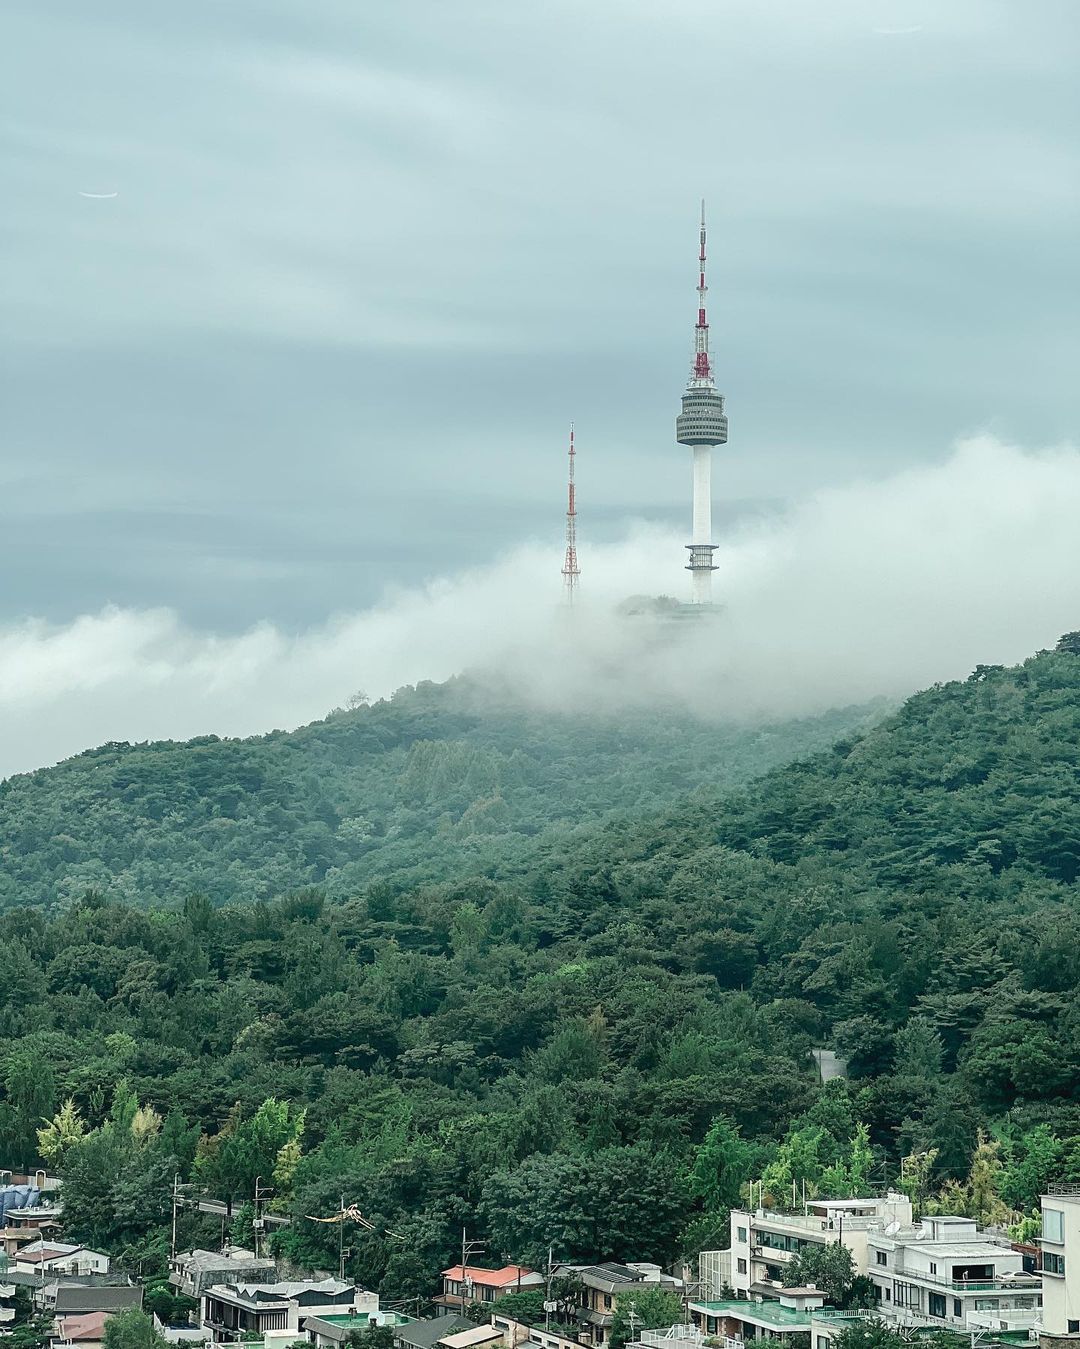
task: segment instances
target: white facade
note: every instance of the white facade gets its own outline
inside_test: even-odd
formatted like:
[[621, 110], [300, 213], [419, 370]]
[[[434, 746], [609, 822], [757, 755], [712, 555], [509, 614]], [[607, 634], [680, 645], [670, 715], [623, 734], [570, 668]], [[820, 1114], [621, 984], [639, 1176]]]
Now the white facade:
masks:
[[201, 1298], [200, 1326], [212, 1340], [241, 1340], [248, 1336], [258, 1336], [267, 1342], [277, 1338], [282, 1345], [291, 1344], [298, 1338], [301, 1318], [365, 1314], [368, 1318], [379, 1311], [379, 1294], [362, 1290], [353, 1285], [330, 1278], [324, 1280], [288, 1281], [266, 1284], [221, 1284], [204, 1288]]
[[1061, 1187], [1041, 1199], [1042, 1217], [1041, 1245], [1042, 1249], [1043, 1296], [1042, 1330], [1044, 1338], [1073, 1336], [1080, 1340], [1080, 1187]]
[[873, 1229], [867, 1236], [868, 1271], [883, 1313], [900, 1322], [966, 1330], [1031, 1331], [1037, 1325], [1041, 1304], [1041, 1279], [1024, 1271], [1022, 1254], [1007, 1241], [980, 1232], [973, 1219], [952, 1216], [928, 1217], [916, 1226], [895, 1224]]
[[759, 1208], [754, 1212], [733, 1209], [730, 1216], [730, 1286], [743, 1297], [757, 1291], [768, 1294], [781, 1286], [784, 1268], [797, 1252], [808, 1246], [842, 1243], [851, 1252], [855, 1273], [864, 1275], [868, 1273], [867, 1237], [870, 1230], [894, 1223], [910, 1225], [912, 1218], [911, 1201], [904, 1195], [891, 1192], [883, 1198], [808, 1201], [804, 1214], [783, 1214]]
[[13, 1266], [18, 1273], [31, 1273], [39, 1275], [44, 1279], [45, 1274], [87, 1275], [108, 1273], [110, 1265], [109, 1256], [81, 1246], [45, 1240], [39, 1240], [21, 1247], [14, 1259]]

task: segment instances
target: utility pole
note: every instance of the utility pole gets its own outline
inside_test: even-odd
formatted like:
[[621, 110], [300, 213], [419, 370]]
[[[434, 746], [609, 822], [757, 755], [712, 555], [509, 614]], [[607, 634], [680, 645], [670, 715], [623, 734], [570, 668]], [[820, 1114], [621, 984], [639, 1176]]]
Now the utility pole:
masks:
[[254, 1205], [254, 1216], [252, 1224], [254, 1235], [254, 1253], [257, 1260], [260, 1255], [260, 1236], [264, 1226], [264, 1221], [261, 1215], [261, 1206], [263, 1199], [273, 1193], [272, 1187], [261, 1187], [261, 1176], [257, 1176], [255, 1181], [253, 1197]]
[[179, 1174], [175, 1172], [172, 1193], [172, 1210], [170, 1255], [174, 1260], [177, 1252], [177, 1218], [179, 1195]]
[[346, 1213], [345, 1197], [342, 1193], [340, 1201], [339, 1236], [339, 1281], [344, 1283], [345, 1252], [344, 1241], [344, 1225]]
[[467, 1264], [468, 1258], [473, 1255], [481, 1254], [484, 1249], [483, 1243], [475, 1240], [470, 1241], [467, 1237], [467, 1230], [463, 1226], [462, 1233], [461, 1260], [461, 1269], [462, 1275], [460, 1300], [461, 1304], [461, 1312], [464, 1317], [466, 1304]]
[[551, 1311], [553, 1307], [551, 1296], [552, 1270], [553, 1254], [553, 1247], [549, 1245], [547, 1266], [546, 1283], [546, 1289], [544, 1306], [545, 1316], [545, 1330], [550, 1331], [550, 1325]]
[[709, 1287], [705, 1281], [699, 1280], [693, 1281], [683, 1279], [683, 1308], [684, 1324], [692, 1324], [692, 1318], [690, 1310], [690, 1303], [696, 1297], [706, 1301], [711, 1295]]

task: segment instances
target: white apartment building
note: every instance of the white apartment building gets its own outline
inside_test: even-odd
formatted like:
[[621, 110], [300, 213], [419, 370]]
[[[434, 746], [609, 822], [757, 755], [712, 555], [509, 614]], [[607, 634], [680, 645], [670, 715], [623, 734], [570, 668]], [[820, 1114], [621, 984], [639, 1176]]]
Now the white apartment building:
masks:
[[965, 1330], [1032, 1331], [1039, 1320], [1042, 1297], [1040, 1276], [1023, 1271], [1023, 1255], [1006, 1240], [979, 1231], [973, 1219], [952, 1216], [928, 1217], [915, 1226], [896, 1222], [872, 1229], [867, 1236], [868, 1273], [884, 1314], [900, 1322]]
[[1080, 1342], [1080, 1186], [1055, 1186], [1041, 1198], [1042, 1222], [1041, 1245], [1042, 1249], [1043, 1305], [1040, 1341], [1044, 1349], [1052, 1349], [1058, 1341], [1071, 1339]]
[[[841, 1243], [850, 1250], [856, 1274], [869, 1273], [867, 1240], [870, 1230], [894, 1224], [901, 1226], [912, 1224], [911, 1201], [904, 1195], [890, 1191], [884, 1198], [876, 1197], [853, 1199], [808, 1201], [803, 1214], [784, 1214], [760, 1208], [755, 1211], [733, 1209], [730, 1216], [730, 1286], [742, 1297], [758, 1294], [775, 1297], [785, 1268], [795, 1253], [808, 1246]], [[704, 1252], [700, 1258], [706, 1269], [728, 1269], [715, 1257], [724, 1253]]]

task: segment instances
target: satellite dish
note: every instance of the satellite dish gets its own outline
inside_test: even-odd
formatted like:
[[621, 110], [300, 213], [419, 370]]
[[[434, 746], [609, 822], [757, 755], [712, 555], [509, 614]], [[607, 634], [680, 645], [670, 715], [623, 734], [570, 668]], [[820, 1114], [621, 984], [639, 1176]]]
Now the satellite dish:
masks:
[[894, 1235], [900, 1231], [901, 1225], [898, 1221], [894, 1220], [887, 1225], [884, 1230], [885, 1234], [890, 1236]]

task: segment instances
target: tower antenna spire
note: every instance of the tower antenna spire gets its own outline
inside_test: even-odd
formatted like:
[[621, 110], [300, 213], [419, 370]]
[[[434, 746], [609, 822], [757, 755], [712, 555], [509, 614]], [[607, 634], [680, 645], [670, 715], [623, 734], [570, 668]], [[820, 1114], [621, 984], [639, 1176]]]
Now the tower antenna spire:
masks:
[[692, 576], [692, 599], [695, 604], [709, 605], [712, 601], [712, 572], [716, 569], [712, 560], [716, 545], [711, 542], [711, 447], [727, 443], [727, 420], [724, 410], [724, 398], [716, 389], [709, 353], [709, 332], [706, 308], [706, 229], [705, 202], [702, 198], [700, 223], [698, 265], [698, 307], [694, 341], [694, 356], [690, 378], [682, 398], [682, 407], [677, 419], [677, 440], [693, 450], [693, 526], [687, 568]]
[[693, 379], [698, 380], [712, 380], [708, 348], [708, 325], [706, 313], [707, 286], [706, 281], [706, 229], [705, 198], [701, 202], [701, 211], [699, 243], [698, 317], [695, 329], [695, 354], [693, 370]]
[[576, 542], [576, 509], [575, 464], [576, 456], [574, 423], [570, 422], [568, 458], [569, 462], [568, 487], [568, 506], [566, 518], [566, 549], [563, 570], [565, 599], [568, 606], [573, 606], [579, 596], [579, 585], [580, 569], [578, 564]]

